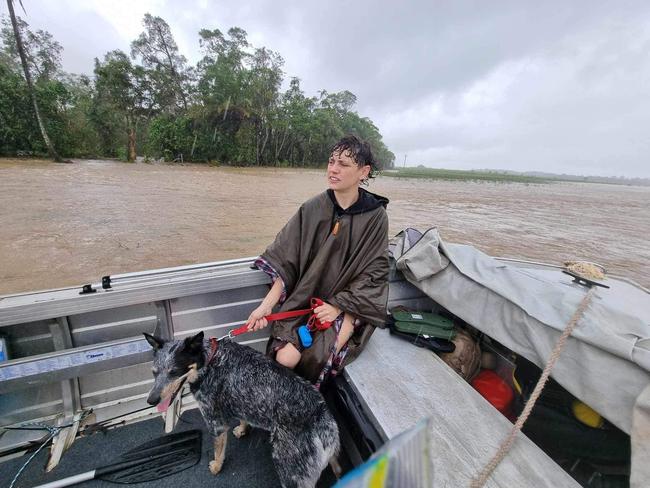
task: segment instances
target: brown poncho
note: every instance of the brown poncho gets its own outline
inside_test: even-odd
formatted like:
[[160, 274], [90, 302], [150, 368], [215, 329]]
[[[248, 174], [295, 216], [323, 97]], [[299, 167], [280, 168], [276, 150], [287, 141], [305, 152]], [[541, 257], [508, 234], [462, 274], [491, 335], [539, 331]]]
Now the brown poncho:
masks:
[[[388, 293], [388, 218], [385, 210], [388, 200], [359, 188], [359, 200], [349, 208], [343, 211], [337, 204], [332, 191], [328, 190], [305, 202], [279, 233], [274, 241], [261, 256], [274, 268], [284, 281], [287, 297], [280, 310], [308, 309], [310, 297], [317, 297], [349, 313], [362, 322], [348, 342], [345, 365], [356, 358], [369, 339], [375, 326], [384, 326]], [[313, 333], [313, 345], [302, 352], [301, 360], [296, 369], [297, 373], [313, 382], [317, 379], [329, 356], [331, 348], [336, 339], [336, 332], [332, 326], [325, 331]], [[299, 346], [297, 328], [306, 322], [307, 317], [273, 322], [267, 353], [273, 354], [272, 345], [277, 339]]]

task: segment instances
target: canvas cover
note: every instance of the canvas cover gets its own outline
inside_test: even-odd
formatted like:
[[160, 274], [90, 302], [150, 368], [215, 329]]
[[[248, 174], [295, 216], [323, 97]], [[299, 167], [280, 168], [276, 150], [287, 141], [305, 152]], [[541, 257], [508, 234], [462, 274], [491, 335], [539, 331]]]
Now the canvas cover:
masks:
[[[544, 366], [558, 338], [588, 290], [558, 269], [510, 264], [489, 257], [471, 246], [444, 243], [434, 227], [422, 234], [412, 229], [402, 232], [392, 240], [390, 248], [397, 267], [407, 279], [442, 306], [540, 367]], [[641, 288], [620, 280], [606, 279], [609, 289], [598, 288], [592, 301], [568, 341], [552, 375], [561, 385], [627, 433], [631, 433], [633, 409], [638, 396], [650, 382], [650, 294]]]

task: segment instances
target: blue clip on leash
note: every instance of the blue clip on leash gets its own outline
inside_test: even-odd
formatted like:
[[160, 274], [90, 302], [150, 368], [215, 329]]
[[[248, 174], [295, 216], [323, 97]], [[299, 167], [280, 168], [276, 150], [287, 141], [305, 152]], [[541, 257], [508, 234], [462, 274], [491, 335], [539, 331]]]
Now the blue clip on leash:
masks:
[[298, 332], [299, 338], [301, 343], [304, 348], [309, 348], [312, 344], [313, 342], [311, 334], [309, 329], [307, 325], [303, 325], [298, 328]]

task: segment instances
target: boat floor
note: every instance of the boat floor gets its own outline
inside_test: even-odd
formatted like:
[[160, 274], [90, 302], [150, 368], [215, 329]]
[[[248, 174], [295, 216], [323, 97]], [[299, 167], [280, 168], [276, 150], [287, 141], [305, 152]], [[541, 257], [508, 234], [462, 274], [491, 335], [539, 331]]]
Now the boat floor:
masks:
[[[232, 487], [248, 488], [269, 487], [280, 487], [279, 482], [272, 463], [268, 432], [254, 428], [248, 434], [240, 439], [235, 438], [230, 428], [225, 461], [222, 471], [215, 477], [209, 472], [208, 465], [213, 458], [213, 442], [197, 409], [183, 412], [174, 432], [195, 429], [203, 430], [201, 461], [197, 465], [184, 471], [156, 481], [129, 485], [135, 488], [139, 487], [164, 486], [180, 486], [188, 488], [209, 486], [213, 488]], [[62, 458], [58, 466], [50, 473], [46, 474], [44, 470], [49, 449], [43, 449], [31, 462], [19, 478], [16, 487], [30, 487], [85, 472], [117, 461], [120, 455], [150, 440], [164, 435], [163, 422], [159, 416], [145, 421], [138, 422], [85, 437], [78, 438]], [[31, 454], [0, 463], [0, 481], [8, 487], [15, 475]], [[337, 481], [327, 467], [317, 486], [322, 487], [331, 486]], [[99, 480], [85, 482], [82, 486], [115, 487], [115, 484]]]

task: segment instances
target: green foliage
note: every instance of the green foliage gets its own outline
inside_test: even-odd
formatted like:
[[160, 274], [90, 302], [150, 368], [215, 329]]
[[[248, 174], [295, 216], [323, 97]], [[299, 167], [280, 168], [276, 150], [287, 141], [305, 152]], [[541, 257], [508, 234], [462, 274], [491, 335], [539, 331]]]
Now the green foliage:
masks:
[[[26, 55], [30, 73], [34, 81], [54, 79], [59, 74], [61, 66], [61, 55], [63, 48], [52, 36], [49, 32], [40, 30], [33, 32], [28, 29], [28, 24], [18, 16], [16, 19]], [[0, 61], [4, 60], [5, 64], [11, 65], [16, 72], [20, 71], [20, 60], [11, 23], [8, 17], [4, 16], [0, 22], [0, 38], [2, 42], [2, 54], [0, 54]]]
[[[32, 115], [32, 109], [27, 87], [22, 77], [4, 64], [0, 64], [0, 153], [11, 154], [20, 151], [34, 151], [33, 139], [39, 137], [36, 120]], [[24, 114], [30, 114], [26, 118]]]
[[194, 137], [191, 128], [191, 120], [186, 117], [175, 117], [167, 115], [162, 115], [153, 119], [149, 127], [149, 150], [147, 153], [156, 158], [164, 157], [167, 160], [173, 160], [183, 154], [183, 159], [189, 158]]
[[[201, 29], [198, 38], [204, 57], [192, 68], [180, 53], [168, 24], [161, 18], [146, 14], [143, 20], [144, 31], [131, 43], [130, 56], [119, 50], [107, 52], [101, 60], [95, 59], [94, 77], [68, 75], [60, 71], [61, 47], [48, 32], [31, 30], [21, 19], [30, 69], [35, 79], [37, 97], [51, 138], [61, 154], [67, 157], [114, 157], [133, 161], [136, 154], [171, 160], [182, 157], [183, 161], [204, 161], [210, 164], [267, 165], [286, 167], [315, 167], [324, 165], [335, 142], [346, 133], [353, 133], [369, 142], [383, 167], [392, 168], [395, 158], [382, 141], [382, 136], [371, 120], [354, 112], [357, 97], [349, 91], [330, 93], [323, 90], [315, 98], [304, 95], [298, 78], [292, 78], [286, 91], [282, 91], [284, 61], [280, 55], [264, 47], [251, 47], [244, 29], [233, 27], [224, 33], [218, 29]], [[0, 39], [0, 154], [14, 154], [19, 151], [45, 152], [18, 61], [11, 26], [3, 19]]]
[[116, 151], [115, 156], [118, 160], [126, 162], [128, 161], [127, 149], [125, 146], [121, 146], [116, 148]]
[[147, 72], [151, 85], [151, 94], [154, 102], [160, 110], [175, 113], [188, 108], [188, 98], [190, 73], [187, 67], [187, 59], [180, 54], [168, 24], [162, 18], [153, 16], [147, 13], [144, 17], [143, 22], [145, 29], [136, 40], [131, 43], [131, 55], [133, 59], [140, 58], [143, 67]]
[[61, 109], [64, 115], [65, 133], [65, 154], [70, 157], [87, 158], [97, 157], [101, 154], [99, 132], [94, 128], [91, 115], [93, 108], [94, 84], [87, 76], [78, 76], [70, 75], [62, 82], [66, 90], [66, 97]]

